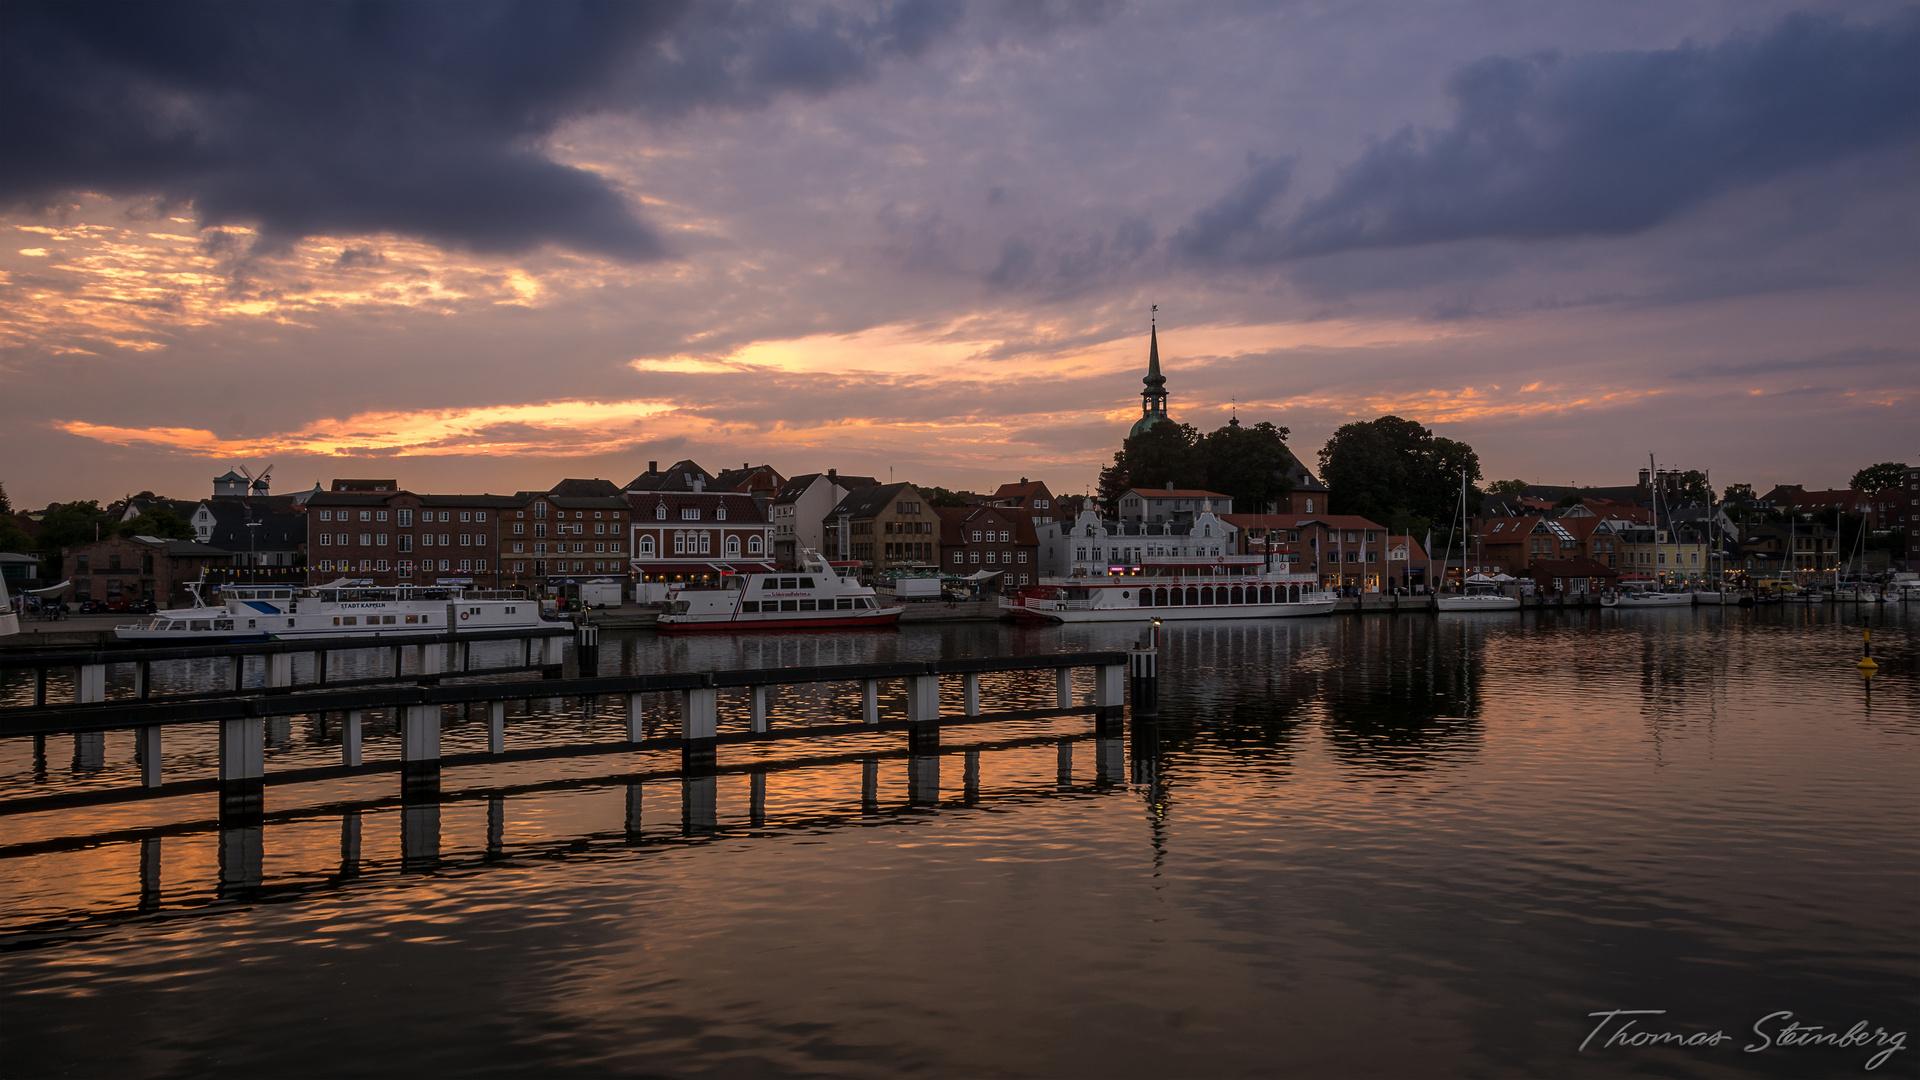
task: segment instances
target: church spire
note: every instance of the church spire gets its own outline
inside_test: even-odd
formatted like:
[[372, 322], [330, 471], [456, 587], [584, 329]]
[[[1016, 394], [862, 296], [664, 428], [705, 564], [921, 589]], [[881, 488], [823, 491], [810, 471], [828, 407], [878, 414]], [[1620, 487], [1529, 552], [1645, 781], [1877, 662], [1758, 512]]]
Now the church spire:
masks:
[[1166, 379], [1161, 371], [1157, 340], [1157, 305], [1153, 305], [1153, 319], [1150, 325], [1150, 346], [1148, 372], [1143, 379], [1145, 387], [1141, 394], [1143, 401], [1142, 417], [1133, 427], [1131, 434], [1139, 434], [1159, 421], [1167, 419], [1167, 392], [1165, 388]]

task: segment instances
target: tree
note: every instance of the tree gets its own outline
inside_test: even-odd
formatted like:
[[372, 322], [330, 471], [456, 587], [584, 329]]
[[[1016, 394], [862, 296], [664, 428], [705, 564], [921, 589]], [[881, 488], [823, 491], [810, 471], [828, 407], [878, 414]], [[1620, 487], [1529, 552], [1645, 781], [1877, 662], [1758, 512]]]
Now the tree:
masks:
[[1906, 463], [1882, 462], [1865, 468], [1855, 473], [1850, 480], [1850, 488], [1869, 493], [1874, 493], [1887, 488], [1897, 488], [1903, 484], [1908, 467]]
[[1526, 481], [1519, 479], [1494, 481], [1487, 489], [1488, 494], [1505, 495], [1523, 495], [1528, 485]]
[[1196, 449], [1203, 487], [1230, 496], [1236, 511], [1244, 513], [1264, 513], [1269, 505], [1285, 497], [1292, 489], [1291, 469], [1293, 458], [1285, 442], [1289, 430], [1264, 421], [1249, 428], [1230, 423], [1200, 438]]
[[1583, 505], [1583, 497], [1576, 491], [1570, 491], [1559, 500], [1556, 504], [1558, 508], [1565, 508]]
[[1727, 501], [1737, 500], [1752, 501], [1757, 498], [1751, 483], [1729, 484], [1725, 490], [1723, 498]]
[[167, 539], [192, 540], [196, 535], [192, 525], [171, 509], [164, 507], [152, 507], [135, 518], [117, 525], [113, 530], [115, 534], [124, 537], [131, 537], [143, 535]]
[[936, 507], [964, 507], [972, 505], [966, 494], [936, 486], [929, 488], [918, 488], [927, 498], [930, 505]]
[[17, 518], [11, 512], [0, 512], [0, 551], [22, 554], [28, 553], [34, 546], [30, 537], [19, 524]]
[[[1423, 522], [1448, 521], [1454, 517], [1463, 472], [1470, 484], [1481, 476], [1477, 454], [1465, 443], [1434, 436], [1431, 431], [1410, 420], [1390, 415], [1371, 421], [1349, 423], [1338, 429], [1319, 453], [1322, 480], [1329, 486], [1334, 512], [1364, 516], [1397, 530], [1423, 528]], [[1468, 492], [1469, 512], [1477, 510], [1481, 494], [1475, 487]]]
[[1668, 475], [1668, 486], [1662, 493], [1662, 501], [1681, 501], [1688, 500], [1706, 503], [1712, 501], [1712, 494], [1704, 473], [1698, 470], [1689, 470]]
[[1131, 487], [1161, 487], [1169, 483], [1179, 487], [1204, 483], [1197, 445], [1200, 440], [1200, 433], [1190, 425], [1167, 422], [1156, 423], [1145, 431], [1128, 437], [1111, 465], [1103, 469], [1100, 476], [1099, 497], [1109, 516], [1116, 513], [1119, 495]]
[[113, 524], [95, 500], [51, 505], [42, 522], [43, 527], [38, 544], [41, 550], [56, 554], [63, 548], [91, 542], [111, 531]]
[[11, 516], [14, 512], [4, 487], [4, 483], [0, 483], [0, 516]]

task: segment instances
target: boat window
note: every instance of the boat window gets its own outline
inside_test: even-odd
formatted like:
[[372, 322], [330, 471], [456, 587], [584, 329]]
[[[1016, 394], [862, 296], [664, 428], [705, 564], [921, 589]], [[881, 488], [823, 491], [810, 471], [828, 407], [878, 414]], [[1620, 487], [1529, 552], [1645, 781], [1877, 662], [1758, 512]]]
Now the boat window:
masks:
[[836, 608], [839, 610], [851, 610], [855, 607], [853, 598], [841, 597], [836, 601]]
[[743, 601], [740, 606], [742, 613], [758, 613], [760, 606], [759, 601]]
[[256, 620], [250, 618], [247, 622], [248, 629], [256, 628], [257, 626]]
[[861, 608], [871, 609], [876, 607], [876, 602], [874, 598], [870, 597], [862, 597], [858, 598]]
[[230, 630], [234, 629], [234, 621], [230, 619], [214, 620], [214, 630]]
[[812, 611], [816, 610], [816, 601], [810, 598], [808, 599], [803, 599], [799, 601], [799, 610], [804, 611]]
[[290, 618], [287, 621], [287, 626], [292, 628], [295, 624], [295, 620]]
[[208, 620], [192, 620], [190, 629], [196, 631], [205, 631], [211, 629], [211, 622]]
[[807, 589], [811, 589], [815, 587], [815, 580], [811, 577], [804, 577], [799, 579], [798, 587]]
[[782, 578], [780, 587], [784, 589], [790, 589], [799, 588], [798, 579], [794, 578]]
[[780, 601], [781, 611], [798, 611], [798, 606], [797, 601], [793, 600], [785, 600]]

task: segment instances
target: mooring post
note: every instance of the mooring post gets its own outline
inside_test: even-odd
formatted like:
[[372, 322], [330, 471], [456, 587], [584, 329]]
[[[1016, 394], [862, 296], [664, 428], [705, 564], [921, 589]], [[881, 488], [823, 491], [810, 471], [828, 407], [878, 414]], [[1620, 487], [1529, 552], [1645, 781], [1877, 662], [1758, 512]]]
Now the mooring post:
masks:
[[344, 715], [342, 726], [342, 764], [349, 767], [358, 766], [362, 763], [362, 739], [365, 710], [349, 710]]
[[548, 667], [562, 665], [564, 656], [564, 639], [557, 635], [549, 635], [543, 639], [543, 664]]
[[1067, 667], [1056, 668], [1056, 707], [1060, 709], [1069, 709], [1073, 708], [1072, 693], [1072, 669]]
[[402, 716], [402, 746], [403, 778], [437, 776], [440, 767], [441, 747], [441, 710], [439, 705], [405, 706]]
[[939, 682], [937, 674], [917, 674], [905, 676], [908, 720], [915, 725], [937, 723], [939, 715]]
[[1128, 653], [1133, 711], [1137, 714], [1151, 714], [1157, 710], [1157, 650], [1150, 648], [1136, 648]]
[[711, 765], [715, 758], [717, 730], [717, 688], [709, 686], [685, 690], [682, 694], [682, 718], [683, 762], [689, 765], [700, 764]]
[[862, 679], [861, 683], [862, 687], [862, 723], [877, 725], [879, 721], [878, 703], [879, 689], [879, 679]]
[[599, 628], [589, 624], [581, 624], [576, 629], [576, 654], [579, 677], [586, 678], [598, 677], [598, 650]]
[[444, 669], [443, 660], [445, 646], [438, 643], [424, 643], [418, 646], [419, 673], [422, 677], [439, 675]]
[[1124, 706], [1127, 665], [1099, 665], [1094, 670], [1094, 703], [1102, 722], [1111, 716], [1118, 716]]
[[267, 656], [266, 686], [271, 688], [290, 687], [294, 684], [293, 671], [293, 653], [274, 653]]
[[43, 708], [47, 703], [48, 670], [45, 666], [35, 668], [34, 699], [34, 706]]
[[769, 730], [768, 707], [772, 687], [762, 685], [750, 687], [750, 727], [753, 732], [764, 733]]
[[965, 674], [963, 678], [964, 692], [964, 714], [968, 716], [977, 716], [981, 714], [980, 699], [980, 675], [976, 672], [970, 672]]
[[504, 751], [504, 727], [506, 704], [503, 700], [488, 703], [488, 747], [490, 753], [498, 754]]

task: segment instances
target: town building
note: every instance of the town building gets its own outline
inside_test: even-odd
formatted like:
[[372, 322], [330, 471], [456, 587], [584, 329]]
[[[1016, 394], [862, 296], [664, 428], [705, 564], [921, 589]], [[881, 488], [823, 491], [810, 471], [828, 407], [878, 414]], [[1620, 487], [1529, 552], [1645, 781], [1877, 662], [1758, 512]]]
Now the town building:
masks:
[[1035, 532], [1036, 520], [1030, 511], [1009, 507], [987, 506], [983, 507], [935, 507], [941, 522], [940, 541], [940, 565], [945, 574], [967, 576], [987, 572], [999, 572], [1001, 587], [1017, 587], [1034, 583], [1039, 573], [1039, 547]]
[[760, 506], [749, 494], [711, 491], [692, 492], [661, 490], [628, 492], [625, 498], [631, 517], [630, 535], [631, 567], [638, 584], [713, 584], [726, 572], [764, 572], [776, 569], [772, 556], [774, 534]]
[[1825, 526], [1796, 523], [1780, 524], [1747, 525], [1740, 534], [1731, 569], [1746, 573], [1749, 577], [1776, 576], [1789, 579], [1831, 575], [1839, 565], [1841, 554], [1837, 549], [1837, 535]]
[[1698, 581], [1717, 574], [1720, 567], [1711, 560], [1712, 548], [1704, 531], [1694, 526], [1668, 523], [1663, 525], [1636, 525], [1616, 529], [1620, 559], [1617, 567], [1623, 580], [1652, 580], [1661, 582]]
[[1002, 484], [987, 500], [987, 504], [994, 507], [1027, 511], [1033, 524], [1047, 524], [1056, 518], [1055, 499], [1044, 481], [1030, 480], [1023, 476], [1018, 483]]
[[1289, 478], [1293, 482], [1284, 507], [1276, 507], [1274, 511], [1301, 515], [1310, 515], [1327, 512], [1330, 508], [1328, 490], [1298, 458], [1290, 454]]
[[1035, 527], [1041, 574], [1050, 578], [1069, 578], [1155, 574], [1253, 572], [1265, 565], [1263, 557], [1240, 554], [1236, 526], [1207, 508], [1192, 517], [1178, 521], [1103, 520], [1090, 505], [1073, 518]]
[[786, 479], [770, 465], [753, 466], [744, 462], [739, 469], [724, 470], [714, 476], [710, 488], [714, 490], [745, 494], [754, 499], [764, 513], [773, 499], [786, 483]]
[[775, 495], [768, 508], [768, 517], [773, 529], [774, 542], [773, 555], [779, 567], [789, 569], [797, 567], [799, 552], [803, 550], [825, 551], [825, 529], [823, 523], [829, 512], [853, 491], [880, 486], [874, 477], [844, 476], [832, 468], [824, 473], [803, 474], [789, 479]]
[[189, 583], [220, 579], [232, 566], [231, 552], [191, 541], [140, 536], [131, 538], [111, 536], [95, 542], [64, 548], [61, 556], [73, 586], [73, 601], [97, 601], [118, 609], [152, 602], [158, 608], [193, 606], [194, 596], [186, 587]]
[[628, 483], [624, 490], [628, 492], [643, 491], [703, 491], [715, 488], [715, 477], [696, 462], [686, 459], [675, 463], [665, 470], [660, 470], [657, 461], [649, 461], [647, 470]]
[[[1584, 505], [1568, 507], [1557, 517], [1537, 515], [1477, 519], [1470, 535], [1463, 563], [1476, 573], [1528, 577], [1536, 562], [1590, 559], [1608, 570], [1619, 571], [1627, 558], [1622, 539], [1622, 530], [1636, 527], [1631, 521], [1599, 516]], [[1562, 577], [1581, 576], [1568, 569]]]
[[1567, 559], [1545, 558], [1533, 561], [1522, 576], [1532, 579], [1538, 592], [1576, 596], [1597, 593], [1614, 588], [1619, 578], [1617, 570], [1591, 558], [1580, 557]]
[[1905, 517], [1905, 545], [1906, 569], [1910, 572], [1920, 572], [1920, 468], [1908, 469], [1905, 487], [1908, 501]]
[[632, 509], [627, 495], [618, 485], [606, 480], [569, 478], [545, 492], [519, 492], [513, 498], [499, 531], [499, 558], [504, 582], [510, 587], [542, 587], [582, 580], [613, 577], [625, 580], [630, 573]]
[[521, 503], [517, 496], [473, 495], [421, 495], [401, 489], [394, 482], [335, 482], [331, 490], [311, 494], [306, 505], [308, 583], [319, 584], [346, 577], [380, 587], [407, 585], [498, 588], [502, 585], [501, 536], [504, 516]]
[[1296, 571], [1315, 573], [1325, 587], [1362, 592], [1376, 592], [1429, 585], [1429, 554], [1413, 537], [1393, 535], [1387, 528], [1360, 515], [1320, 515], [1296, 518], [1287, 529], [1290, 545], [1297, 545]]
[[893, 571], [935, 569], [940, 566], [940, 517], [919, 490], [908, 482], [863, 488], [849, 493], [822, 518], [824, 554], [835, 561], [858, 561], [867, 573], [876, 576]]
[[1169, 483], [1164, 489], [1131, 488], [1122, 493], [1118, 501], [1118, 515], [1119, 520], [1155, 523], [1188, 521], [1204, 511], [1219, 515], [1231, 514], [1234, 508], [1232, 498], [1224, 494], [1198, 489], [1176, 489]]

